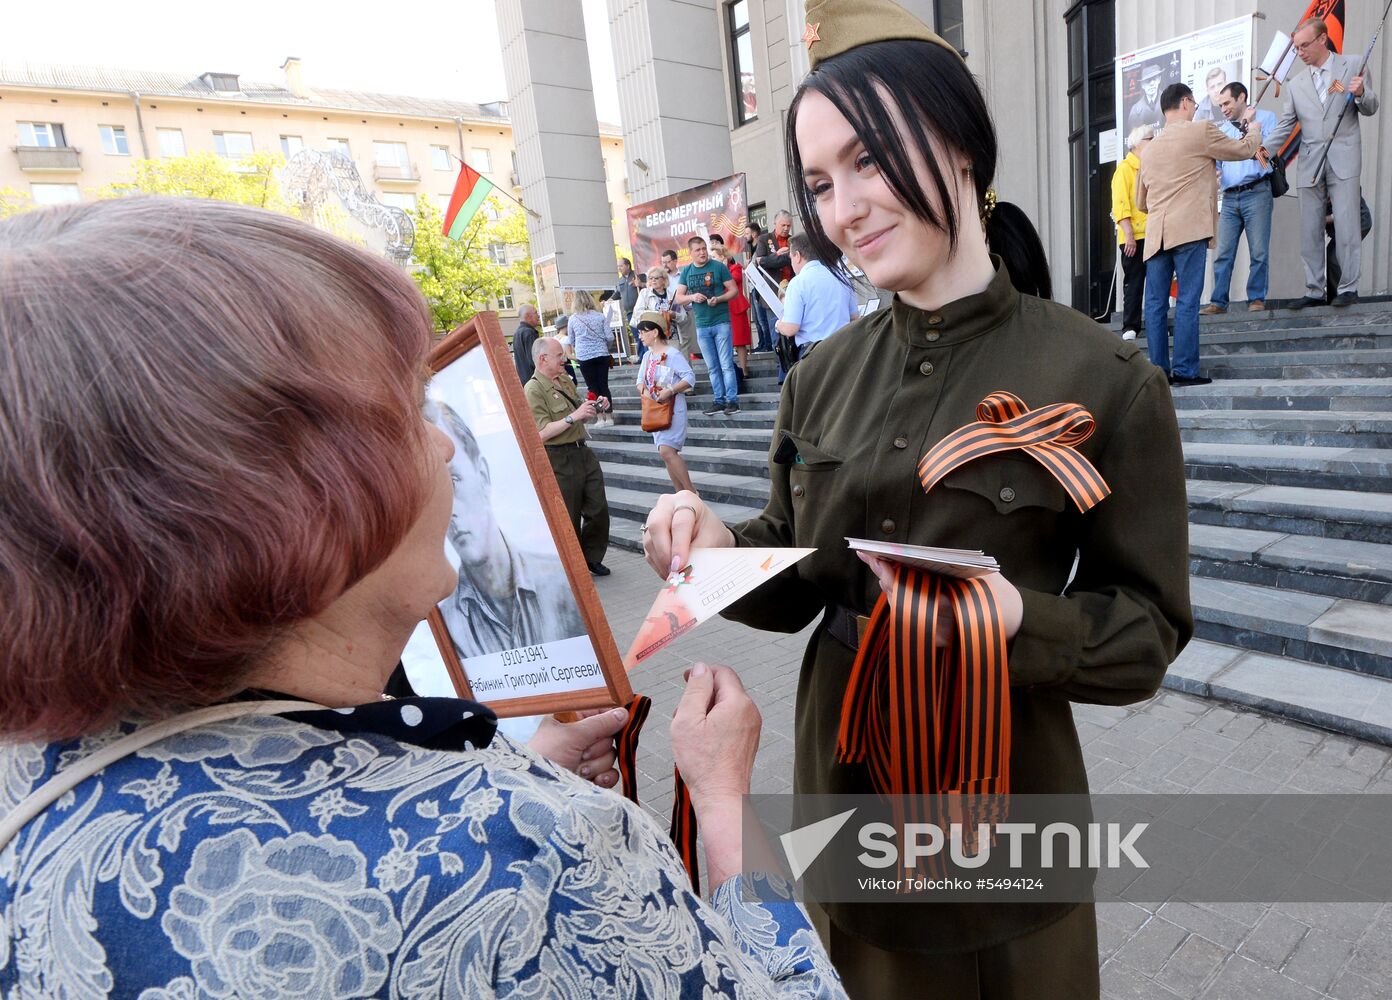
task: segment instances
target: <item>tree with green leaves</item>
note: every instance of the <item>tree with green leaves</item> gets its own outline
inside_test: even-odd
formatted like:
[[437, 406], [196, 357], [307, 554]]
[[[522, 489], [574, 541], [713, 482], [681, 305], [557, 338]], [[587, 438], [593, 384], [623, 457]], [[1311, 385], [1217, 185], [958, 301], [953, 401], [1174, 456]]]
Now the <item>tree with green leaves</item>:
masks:
[[145, 194], [212, 199], [263, 208], [285, 214], [293, 214], [276, 177], [276, 171], [284, 165], [284, 158], [278, 153], [259, 152], [234, 160], [212, 153], [198, 153], [187, 156], [141, 160], [135, 163], [132, 179], [109, 184], [98, 193], [102, 197], [119, 197], [135, 194]]
[[33, 202], [29, 195], [17, 191], [12, 188], [0, 188], [0, 219], [1, 219], [27, 211], [35, 207]]
[[[502, 207], [493, 197], [472, 217], [459, 241], [443, 235], [443, 214], [432, 200], [421, 195], [412, 214], [416, 232], [411, 274], [429, 303], [438, 331], [449, 331], [488, 307], [491, 302], [511, 293], [515, 285], [531, 286], [532, 268], [523, 213], [516, 209], [501, 211]], [[492, 247], [514, 247], [512, 258], [505, 263], [494, 262]]]

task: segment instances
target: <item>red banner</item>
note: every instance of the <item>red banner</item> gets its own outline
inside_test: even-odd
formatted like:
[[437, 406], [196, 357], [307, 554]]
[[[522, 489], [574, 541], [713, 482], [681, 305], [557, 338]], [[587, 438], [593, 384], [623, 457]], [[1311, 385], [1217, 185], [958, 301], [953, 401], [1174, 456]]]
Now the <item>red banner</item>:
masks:
[[670, 249], [677, 251], [679, 262], [685, 263], [690, 259], [686, 241], [697, 235], [708, 239], [718, 233], [732, 249], [745, 235], [748, 223], [745, 174], [741, 173], [729, 177], [634, 206], [627, 213], [634, 267], [640, 272], [661, 263], [661, 252]]
[[1317, 17], [1323, 19], [1328, 29], [1328, 35], [1336, 53], [1342, 53], [1343, 48], [1346, 0], [1312, 0], [1299, 23]]

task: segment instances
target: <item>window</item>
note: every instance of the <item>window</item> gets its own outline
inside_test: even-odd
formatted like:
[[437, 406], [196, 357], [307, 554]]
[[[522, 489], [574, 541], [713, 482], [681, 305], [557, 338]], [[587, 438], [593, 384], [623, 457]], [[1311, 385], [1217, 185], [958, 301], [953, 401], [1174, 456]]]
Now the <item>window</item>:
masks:
[[451, 194], [438, 194], [434, 196], [437, 207], [442, 214], [447, 213], [452, 196]]
[[182, 130], [175, 128], [160, 128], [156, 130], [160, 153], [161, 157], [181, 157], [187, 155]]
[[934, 16], [937, 33], [960, 52], [965, 52], [964, 29], [963, 0], [934, 0]]
[[432, 168], [436, 170], [449, 171], [454, 169], [448, 147], [439, 145], [433, 145], [430, 147]]
[[302, 137], [298, 135], [280, 135], [280, 145], [282, 154], [288, 158], [303, 150], [304, 144]]
[[498, 302], [498, 309], [501, 311], [512, 311], [515, 307], [513, 293], [508, 292], [499, 297]]
[[398, 208], [408, 212], [414, 212], [417, 208], [416, 196], [406, 192], [381, 192], [376, 197], [381, 203], [390, 207]]
[[505, 265], [507, 261], [506, 245], [496, 242], [489, 245], [489, 250], [490, 260], [497, 265]]
[[41, 123], [19, 122], [19, 145], [51, 148], [67, 146], [63, 126], [58, 123]]
[[31, 188], [31, 195], [36, 205], [49, 205], [78, 202], [80, 197], [78, 184], [52, 183], [32, 183]]
[[373, 143], [375, 163], [380, 166], [404, 168], [408, 166], [407, 148], [405, 143], [376, 141]]
[[254, 150], [251, 133], [241, 132], [223, 132], [215, 131], [213, 135], [216, 152], [221, 156], [231, 158], [241, 158], [252, 154]]
[[468, 160], [469, 164], [472, 168], [480, 173], [488, 173], [492, 171], [490, 150], [483, 148], [475, 147], [469, 151]]
[[99, 125], [99, 130], [103, 152], [109, 155], [130, 155], [128, 140], [125, 128], [121, 126]]
[[331, 137], [326, 140], [326, 150], [329, 152], [335, 152], [340, 153], [347, 157], [351, 158], [351, 152], [348, 139]]
[[731, 74], [734, 102], [734, 116], [736, 125], [742, 125], [757, 119], [757, 97], [754, 72], [753, 47], [749, 21], [747, 0], [735, 0], [727, 4], [731, 61]]

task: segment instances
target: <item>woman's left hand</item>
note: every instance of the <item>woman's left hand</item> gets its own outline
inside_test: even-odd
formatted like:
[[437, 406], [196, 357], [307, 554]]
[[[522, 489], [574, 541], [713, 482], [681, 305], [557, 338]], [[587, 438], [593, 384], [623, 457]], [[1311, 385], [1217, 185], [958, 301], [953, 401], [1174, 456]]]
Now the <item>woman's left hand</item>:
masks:
[[[1022, 600], [1017, 588], [997, 572], [981, 578], [991, 590], [1000, 611], [1007, 641], [1013, 639], [1021, 625], [1023, 615]], [[884, 593], [891, 595], [894, 587], [895, 565], [893, 561], [858, 551], [856, 556], [868, 566], [875, 575]], [[949, 603], [943, 601], [938, 608], [937, 637], [935, 645], [940, 648], [945, 647], [956, 638], [956, 621]]]
[[579, 713], [581, 718], [571, 723], [563, 723], [550, 716], [545, 717], [528, 744], [530, 748], [559, 766], [571, 771], [603, 788], [613, 788], [619, 783], [620, 777], [616, 767], [617, 758], [615, 736], [627, 720], [628, 714], [624, 707], [605, 710], [590, 710]]

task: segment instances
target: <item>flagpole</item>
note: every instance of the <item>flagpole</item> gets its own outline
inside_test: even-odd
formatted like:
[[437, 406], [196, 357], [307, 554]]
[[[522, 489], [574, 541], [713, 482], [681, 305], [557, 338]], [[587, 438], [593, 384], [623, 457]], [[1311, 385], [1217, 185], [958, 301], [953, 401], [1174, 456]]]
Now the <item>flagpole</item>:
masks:
[[[1321, 158], [1315, 170], [1314, 181], [1319, 184], [1326, 166], [1333, 140], [1348, 110], [1355, 100], [1353, 92], [1348, 90], [1339, 115], [1322, 152]], [[1388, 0], [1381, 19], [1365, 52], [1363, 60], [1357, 75], [1361, 76], [1365, 75], [1374, 48], [1392, 9], [1392, 0]]]
[[[515, 204], [526, 213], [538, 221], [542, 220], [540, 214], [528, 207], [517, 199], [503, 191], [498, 185], [494, 184], [491, 192], [499, 194]], [[462, 165], [467, 166], [467, 162], [451, 151], [450, 155]]]

